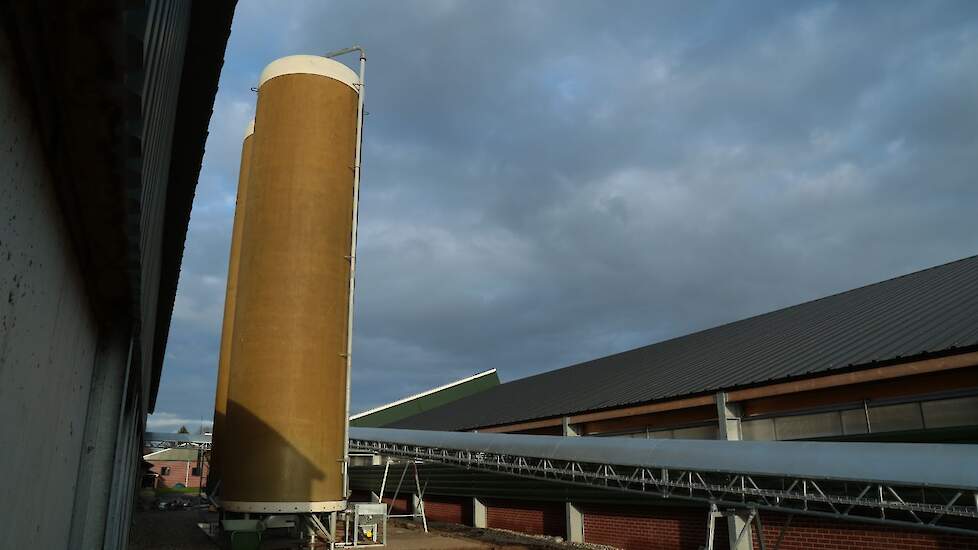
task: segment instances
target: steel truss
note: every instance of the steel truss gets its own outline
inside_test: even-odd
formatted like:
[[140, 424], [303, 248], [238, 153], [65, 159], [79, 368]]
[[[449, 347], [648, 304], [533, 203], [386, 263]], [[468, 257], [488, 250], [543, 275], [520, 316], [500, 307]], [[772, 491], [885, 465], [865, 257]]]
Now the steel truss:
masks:
[[554, 481], [647, 495], [665, 499], [678, 499], [705, 502], [720, 508], [745, 508], [833, 518], [910, 528], [936, 530], [978, 536], [978, 493], [971, 489], [953, 489], [869, 482], [843, 481], [794, 476], [778, 476], [665, 468], [638, 467], [611, 463], [590, 463], [407, 444], [351, 438], [349, 448], [384, 455], [441, 463], [528, 478]]
[[145, 447], [159, 449], [182, 448], [188, 448], [199, 449], [205, 451], [210, 450], [212, 444], [210, 435], [202, 435], [171, 433], [152, 432], [145, 432], [143, 436], [143, 442]]

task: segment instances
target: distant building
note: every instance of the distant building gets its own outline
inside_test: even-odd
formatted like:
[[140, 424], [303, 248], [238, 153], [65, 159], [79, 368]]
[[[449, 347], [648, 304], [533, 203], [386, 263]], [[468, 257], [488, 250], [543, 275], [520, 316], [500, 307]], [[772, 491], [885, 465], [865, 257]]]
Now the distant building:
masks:
[[197, 488], [202, 487], [207, 475], [208, 469], [206, 457], [198, 449], [188, 448], [171, 448], [150, 453], [143, 456], [143, 460], [151, 464], [150, 473], [155, 475], [155, 488], [178, 488], [182, 487]]
[[495, 368], [471, 376], [356, 414], [350, 417], [350, 426], [357, 427], [375, 427], [384, 426], [478, 393], [499, 385], [499, 379]]
[[[978, 443], [978, 255], [871, 285], [602, 358], [510, 382], [385, 425], [394, 428], [580, 436], [696, 439], [882, 441]], [[665, 501], [629, 500], [537, 481], [515, 482], [477, 471], [432, 465], [426, 482], [425, 509], [432, 520], [471, 522], [477, 502], [486, 526], [571, 538], [628, 549], [660, 548], [665, 550], [696, 549], [705, 541], [707, 507]], [[780, 550], [820, 547], [847, 548], [978, 548], [978, 539], [970, 536], [891, 528], [824, 518], [791, 518], [782, 513], [764, 512], [765, 533], [781, 534]], [[377, 471], [353, 467], [351, 486], [359, 491], [377, 491]], [[578, 531], [572, 533], [565, 520], [568, 509], [576, 510]], [[391, 504], [403, 510], [411, 498]]]

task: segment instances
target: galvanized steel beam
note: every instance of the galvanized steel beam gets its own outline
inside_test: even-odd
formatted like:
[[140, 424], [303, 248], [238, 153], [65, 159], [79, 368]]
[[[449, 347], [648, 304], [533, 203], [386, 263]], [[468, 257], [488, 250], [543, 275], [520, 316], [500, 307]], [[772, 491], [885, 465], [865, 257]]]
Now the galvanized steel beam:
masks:
[[704, 502], [725, 507], [771, 510], [898, 526], [978, 535], [978, 475], [972, 465], [978, 463], [978, 447], [966, 445], [881, 444], [854, 443], [645, 440], [609, 438], [574, 438], [505, 434], [484, 434], [364, 428], [351, 428], [351, 449], [453, 465], [533, 479], [540, 479], [661, 498]]

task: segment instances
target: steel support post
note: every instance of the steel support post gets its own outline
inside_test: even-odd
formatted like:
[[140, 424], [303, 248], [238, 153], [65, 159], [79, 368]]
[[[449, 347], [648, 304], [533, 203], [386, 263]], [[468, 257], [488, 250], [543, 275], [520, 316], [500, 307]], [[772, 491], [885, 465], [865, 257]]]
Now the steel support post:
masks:
[[[572, 502], [568, 501], [564, 503], [565, 505], [565, 515], [566, 541], [584, 543], [584, 528], [583, 515], [579, 508]], [[569, 417], [562, 418], [562, 435], [573, 437], [580, 436], [580, 426], [569, 422]]]
[[571, 424], [569, 421], [569, 417], [563, 417], [562, 422], [562, 435], [567, 436], [577, 436], [581, 435], [580, 430], [581, 425], [575, 424]]
[[472, 497], [472, 507], [473, 527], [480, 528], [487, 528], [487, 508], [484, 502], [480, 499], [476, 497]]
[[[719, 392], [714, 396], [717, 408], [718, 430], [718, 440], [737, 441], [741, 440], [741, 427], [740, 423], [741, 411], [739, 404], [727, 402], [727, 396], [725, 392]], [[731, 550], [752, 550], [752, 539], [750, 529], [749, 511], [737, 510], [727, 516], [727, 524], [728, 538]]]
[[417, 493], [411, 493], [411, 501], [409, 513], [413, 514], [415, 516], [411, 519], [414, 521], [420, 521], [421, 517], [420, 516], [423, 506], [421, 496]]
[[566, 540], [569, 542], [580, 543], [584, 543], [584, 520], [582, 510], [574, 503], [565, 501]]
[[718, 429], [718, 439], [730, 441], [738, 441], [742, 439], [741, 432], [741, 409], [739, 404], [733, 403], [729, 403], [725, 392], [718, 392], [715, 396], [715, 400], [717, 407]]

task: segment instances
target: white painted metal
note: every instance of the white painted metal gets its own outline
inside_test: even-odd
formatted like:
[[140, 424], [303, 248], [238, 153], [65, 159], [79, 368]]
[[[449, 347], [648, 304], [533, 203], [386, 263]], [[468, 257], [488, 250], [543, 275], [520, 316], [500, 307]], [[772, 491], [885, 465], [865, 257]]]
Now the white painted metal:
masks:
[[562, 422], [562, 436], [577, 436], [581, 435], [579, 432], [579, 425], [570, 423], [570, 417], [563, 417]]
[[473, 515], [473, 527], [480, 528], [488, 528], [487, 519], [487, 507], [483, 500], [476, 497], [472, 497]]
[[361, 169], [362, 147], [362, 134], [364, 118], [365, 76], [365, 69], [366, 57], [364, 49], [357, 46], [326, 55], [331, 57], [355, 51], [359, 52], [359, 73], [355, 87], [358, 93], [358, 112], [355, 157], [353, 169], [354, 174], [353, 183], [353, 201], [351, 231], [350, 271], [348, 305], [347, 345], [345, 354], [346, 362], [346, 400], [344, 412], [345, 424], [344, 451], [343, 461], [344, 491], [345, 496], [349, 498], [349, 420], [352, 364], [352, 355], [356, 262], [359, 192]]
[[272, 513], [276, 514], [289, 513], [307, 513], [330, 512], [344, 510], [347, 505], [347, 501], [338, 501], [308, 502], [282, 502], [272, 501], [266, 502], [244, 501], [222, 501], [223, 508], [229, 511], [247, 513]]
[[293, 55], [277, 59], [266, 66], [260, 75], [259, 87], [269, 80], [279, 76], [290, 74], [310, 74], [328, 77], [343, 83], [359, 92], [359, 82], [358, 75], [346, 65], [325, 57], [310, 55]]
[[584, 543], [584, 523], [582, 510], [572, 502], [565, 502], [565, 514], [566, 540], [570, 542], [580, 543]]
[[415, 495], [417, 499], [412, 502], [413, 507], [412, 511], [416, 519], [419, 515], [423, 524], [424, 530], [427, 534], [428, 530], [427, 521], [424, 508], [423, 487], [420, 482], [416, 463], [412, 462], [414, 476], [415, 486], [419, 492]]

